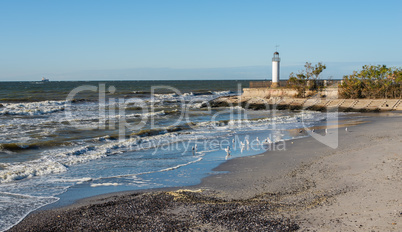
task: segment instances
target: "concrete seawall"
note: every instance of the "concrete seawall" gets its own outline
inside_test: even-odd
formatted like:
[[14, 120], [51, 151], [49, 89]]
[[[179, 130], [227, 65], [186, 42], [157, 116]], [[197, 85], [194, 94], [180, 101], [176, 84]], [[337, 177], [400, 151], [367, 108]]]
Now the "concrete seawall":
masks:
[[319, 99], [309, 98], [306, 99], [302, 98], [290, 98], [278, 103], [278, 105], [298, 106], [305, 109], [333, 109], [337, 108], [341, 111], [381, 111], [402, 110], [402, 105], [401, 99], [325, 99], [317, 98]]
[[[248, 105], [256, 109], [261, 109], [269, 107], [279, 109], [305, 109], [316, 110], [337, 109], [340, 111], [381, 111], [402, 110], [402, 99], [338, 99], [338, 87], [330, 86], [319, 91], [315, 98], [299, 98], [295, 97], [297, 94], [297, 90], [289, 88], [243, 88], [243, 94], [239, 97], [229, 97], [218, 99], [215, 103], [219, 105], [229, 104], [240, 104], [244, 106]], [[313, 92], [306, 91], [306, 95], [313, 95]]]
[[300, 109], [317, 110], [328, 110], [351, 111], [358, 111], [362, 112], [367, 111], [383, 111], [402, 110], [402, 99], [350, 99], [306, 98], [278, 97], [262, 98], [264, 97], [250, 97], [241, 95], [243, 96], [225, 97], [218, 98], [211, 102], [211, 106], [219, 106], [242, 105], [243, 107], [257, 109], [291, 109], [296, 110]]
[[[298, 91], [294, 89], [288, 88], [243, 88], [243, 97], [261, 97], [265, 98], [278, 97], [295, 97], [298, 93]], [[338, 98], [338, 88], [334, 87], [327, 87], [319, 92], [319, 96], [324, 96], [328, 98]], [[313, 95], [313, 91], [306, 91], [306, 95]]]

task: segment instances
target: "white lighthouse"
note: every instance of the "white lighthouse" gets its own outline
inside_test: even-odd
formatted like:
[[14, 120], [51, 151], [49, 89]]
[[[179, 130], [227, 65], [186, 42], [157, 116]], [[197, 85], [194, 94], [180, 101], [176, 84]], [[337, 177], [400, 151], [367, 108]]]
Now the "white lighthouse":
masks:
[[280, 62], [279, 53], [276, 51], [273, 56], [272, 61], [272, 83], [271, 87], [274, 88], [279, 86], [280, 74]]

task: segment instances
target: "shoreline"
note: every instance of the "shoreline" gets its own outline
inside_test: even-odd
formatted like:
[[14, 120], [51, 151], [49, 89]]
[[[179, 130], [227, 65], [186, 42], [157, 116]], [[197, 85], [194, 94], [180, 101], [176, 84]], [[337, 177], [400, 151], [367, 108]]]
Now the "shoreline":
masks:
[[[226, 222], [216, 221], [196, 222], [196, 227], [182, 218], [185, 213], [199, 217], [199, 212], [208, 212], [208, 205], [223, 205], [247, 219], [244, 215], [244, 207], [248, 208], [249, 212], [264, 212], [264, 218], [253, 218], [254, 222], [281, 226], [277, 230], [295, 229], [340, 230], [340, 228], [353, 229], [364, 231], [368, 229], [365, 224], [370, 224], [369, 218], [360, 223], [361, 215], [351, 213], [335, 217], [327, 215], [330, 209], [336, 212], [342, 209], [336, 208], [344, 201], [349, 200], [344, 196], [355, 197], [355, 193], [368, 187], [341, 175], [346, 173], [353, 177], [365, 174], [370, 171], [375, 173], [376, 170], [370, 169], [372, 165], [388, 165], [387, 161], [382, 160], [384, 155], [378, 155], [374, 157], [364, 157], [365, 153], [360, 151], [363, 145], [369, 140], [378, 140], [389, 134], [399, 140], [398, 136], [401, 132], [395, 129], [401, 129], [401, 117], [399, 113], [389, 113], [390, 117], [383, 114], [376, 114], [368, 118], [371, 122], [354, 126], [347, 132], [340, 129], [339, 148], [334, 150], [319, 143], [310, 137], [293, 140], [287, 147], [286, 151], [268, 151], [258, 155], [237, 158], [229, 160], [218, 166], [214, 171], [229, 171], [229, 173], [212, 175], [202, 179], [201, 185], [187, 186], [188, 192], [176, 192], [183, 187], [142, 190], [107, 194], [84, 199], [65, 207], [46, 210], [37, 210], [31, 213], [9, 231], [36, 230], [45, 229], [53, 223], [67, 226], [62, 228], [71, 228], [69, 222], [61, 219], [68, 214], [82, 215], [87, 227], [78, 228], [94, 229], [92, 218], [86, 218], [81, 214], [95, 207], [99, 212], [114, 209], [109, 207], [112, 203], [118, 209], [127, 204], [127, 200], [155, 198], [161, 200], [171, 208], [166, 209], [171, 214], [162, 216], [150, 213], [149, 217], [164, 218], [165, 227], [158, 228], [169, 228], [166, 220], [174, 219], [183, 222], [183, 228], [189, 228], [193, 230], [219, 228], [223, 230], [239, 229], [242, 225], [238, 225], [226, 218]], [[398, 210], [395, 214], [383, 216], [396, 222], [386, 222], [378, 224], [378, 229], [395, 230], [400, 223], [402, 212], [401, 208], [402, 200], [392, 210]], [[365, 167], [356, 162], [351, 163], [346, 161], [357, 157], [346, 156], [349, 153], [363, 155], [363, 162], [370, 159], [369, 166]], [[400, 177], [391, 173], [390, 177], [395, 183], [395, 193], [402, 191], [400, 184]], [[401, 165], [401, 155], [395, 157], [396, 169], [400, 171]], [[398, 151], [398, 141], [386, 141], [392, 145], [392, 149]], [[359, 218], [359, 224], [356, 228], [355, 222], [346, 222], [345, 219]], [[357, 202], [351, 201], [348, 210], [353, 211]], [[369, 144], [374, 150], [382, 147], [377, 144]], [[104, 216], [99, 221], [106, 222], [112, 218]], [[358, 174], [350, 175], [354, 168], [358, 168]], [[213, 209], [222, 212], [226, 210], [218, 207]], [[392, 192], [387, 192], [388, 198], [392, 198]], [[270, 208], [261, 211], [261, 205]], [[376, 135], [370, 135], [369, 131], [375, 131]], [[339, 161], [337, 156], [341, 156], [345, 160]], [[204, 202], [211, 201], [212, 197], [215, 204]], [[394, 157], [388, 152], [386, 157]], [[369, 115], [362, 114], [366, 119]], [[109, 225], [109, 229], [116, 228]], [[373, 197], [378, 197], [385, 194], [377, 195]], [[372, 180], [368, 178], [362, 181]], [[357, 140], [352, 143], [351, 139]], [[257, 229], [261, 227], [250, 227]]]

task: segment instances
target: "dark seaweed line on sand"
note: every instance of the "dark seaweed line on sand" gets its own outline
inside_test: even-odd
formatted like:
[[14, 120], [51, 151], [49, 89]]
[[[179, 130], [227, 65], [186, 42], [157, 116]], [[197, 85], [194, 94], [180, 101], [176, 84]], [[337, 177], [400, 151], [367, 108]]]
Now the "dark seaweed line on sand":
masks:
[[295, 231], [300, 227], [293, 221], [278, 215], [279, 204], [255, 199], [228, 201], [193, 192], [177, 192], [170, 192], [138, 193], [105, 199], [105, 202], [66, 210], [40, 211], [29, 216], [9, 231], [189, 231], [212, 231], [221, 229], [233, 231]]

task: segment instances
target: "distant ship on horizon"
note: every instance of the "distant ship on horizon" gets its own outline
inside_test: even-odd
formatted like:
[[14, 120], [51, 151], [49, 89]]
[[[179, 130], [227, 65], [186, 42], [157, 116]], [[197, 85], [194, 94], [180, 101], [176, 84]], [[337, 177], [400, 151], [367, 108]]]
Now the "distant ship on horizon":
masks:
[[41, 81], [44, 82], [49, 82], [49, 79], [48, 79], [44, 77], [43, 76]]

